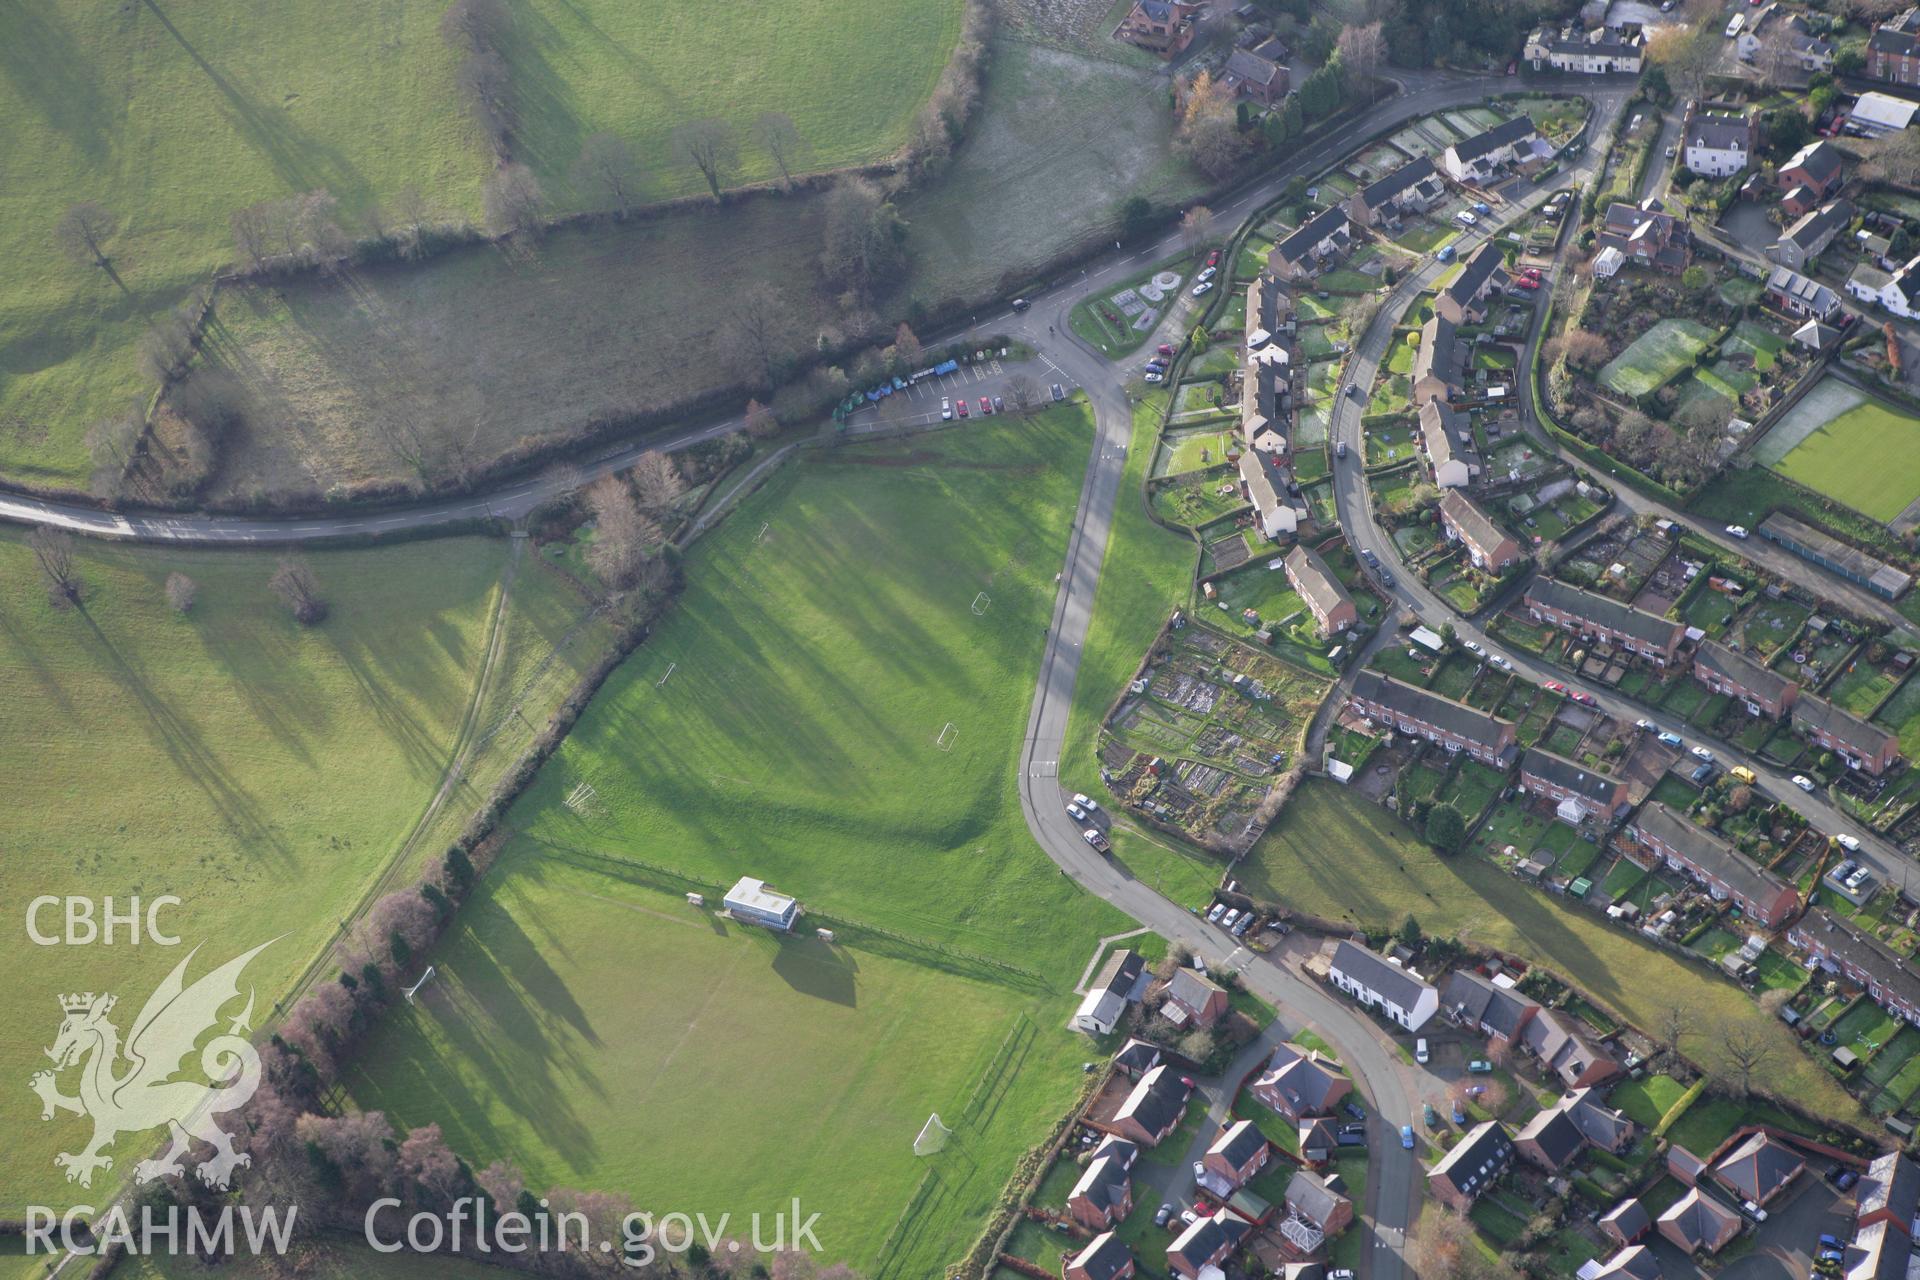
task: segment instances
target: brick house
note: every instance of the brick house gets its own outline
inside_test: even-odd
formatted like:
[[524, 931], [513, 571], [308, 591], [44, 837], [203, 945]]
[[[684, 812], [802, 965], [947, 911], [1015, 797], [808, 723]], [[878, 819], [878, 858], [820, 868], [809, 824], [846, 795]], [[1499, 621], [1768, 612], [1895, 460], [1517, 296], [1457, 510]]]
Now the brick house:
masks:
[[1075, 1222], [1091, 1231], [1103, 1231], [1125, 1219], [1134, 1206], [1130, 1171], [1117, 1154], [1097, 1155], [1089, 1162], [1069, 1195], [1066, 1206], [1067, 1213]]
[[1636, 1196], [1622, 1200], [1599, 1219], [1600, 1228], [1622, 1246], [1631, 1245], [1646, 1235], [1652, 1228], [1652, 1220], [1643, 1203]]
[[1332, 636], [1352, 627], [1359, 619], [1356, 605], [1337, 577], [1319, 555], [1305, 546], [1296, 545], [1284, 559], [1284, 569], [1289, 583], [1307, 605], [1323, 635]]
[[1525, 1027], [1541, 1010], [1540, 1003], [1510, 987], [1504, 987], [1471, 970], [1458, 970], [1448, 975], [1440, 991], [1439, 1008], [1455, 1024], [1472, 1029], [1487, 1037], [1490, 1047], [1516, 1044]]
[[1552, 579], [1536, 578], [1528, 587], [1523, 598], [1532, 621], [1544, 623], [1613, 644], [1663, 667], [1674, 660], [1685, 634], [1685, 625]]
[[1797, 904], [1797, 894], [1793, 886], [1739, 853], [1718, 836], [1698, 826], [1663, 803], [1650, 801], [1642, 806], [1626, 828], [1630, 836], [1675, 869], [1684, 871], [1703, 884], [1714, 899], [1733, 901], [1751, 921], [1763, 928], [1772, 928], [1781, 923]]
[[1185, 1280], [1197, 1280], [1203, 1268], [1219, 1265], [1232, 1255], [1250, 1229], [1246, 1222], [1220, 1208], [1210, 1216], [1198, 1218], [1186, 1227], [1167, 1248], [1168, 1269]]
[[1863, 1229], [1883, 1222], [1910, 1237], [1916, 1216], [1920, 1214], [1920, 1165], [1897, 1151], [1878, 1156], [1869, 1165], [1856, 1187], [1857, 1222]]
[[1185, 1114], [1190, 1090], [1164, 1062], [1144, 1074], [1105, 1127], [1108, 1131], [1147, 1147], [1155, 1146], [1173, 1131]]
[[1595, 242], [1597, 250], [1612, 248], [1637, 265], [1671, 274], [1682, 272], [1690, 262], [1691, 239], [1690, 224], [1660, 209], [1658, 200], [1650, 199], [1640, 204], [1614, 202], [1610, 204], [1598, 229]]
[[1528, 748], [1521, 756], [1520, 782], [1528, 794], [1548, 798], [1565, 814], [1572, 813], [1576, 824], [1592, 816], [1609, 823], [1623, 814], [1630, 801], [1625, 779], [1597, 773], [1576, 762], [1538, 748]]
[[1203, 1029], [1212, 1028], [1227, 1011], [1229, 1000], [1226, 990], [1197, 970], [1182, 965], [1167, 985], [1165, 1003], [1162, 1007], [1162, 1015], [1181, 1026], [1191, 1025]]
[[1776, 265], [1768, 276], [1765, 286], [1765, 295], [1768, 301], [1787, 315], [1830, 322], [1843, 307], [1839, 295], [1829, 287], [1787, 267]]
[[1898, 757], [1899, 740], [1891, 733], [1862, 719], [1822, 698], [1810, 694], [1795, 701], [1792, 710], [1792, 725], [1815, 745], [1836, 753], [1848, 767], [1879, 777]]
[[1169, 60], [1186, 49], [1196, 34], [1198, 18], [1206, 6], [1187, 0], [1134, 0], [1133, 5], [1113, 33], [1113, 38], [1151, 52]]
[[1819, 139], [1801, 148], [1776, 170], [1776, 180], [1783, 192], [1801, 184], [1813, 191], [1817, 199], [1824, 199], [1838, 192], [1844, 181], [1845, 153], [1834, 143], [1825, 139]]
[[1136, 1274], [1135, 1261], [1126, 1246], [1109, 1230], [1097, 1236], [1083, 1249], [1063, 1259], [1063, 1280], [1128, 1280]]
[[1502, 528], [1476, 503], [1457, 489], [1444, 492], [1439, 505], [1442, 525], [1450, 539], [1459, 542], [1466, 550], [1473, 566], [1487, 573], [1498, 575], [1522, 559], [1523, 555], [1519, 542]]
[[1284, 1043], [1276, 1046], [1266, 1065], [1248, 1088], [1256, 1099], [1280, 1115], [1295, 1121], [1332, 1114], [1335, 1108], [1351, 1091], [1351, 1081], [1331, 1060], [1317, 1051], [1303, 1052], [1293, 1045]]
[[1128, 1078], [1137, 1081], [1164, 1061], [1164, 1052], [1157, 1044], [1137, 1038], [1130, 1038], [1115, 1055], [1114, 1061], [1117, 1070]]
[[1690, 1257], [1697, 1254], [1716, 1254], [1735, 1238], [1741, 1230], [1741, 1221], [1737, 1213], [1694, 1187], [1659, 1216], [1657, 1225], [1659, 1233]]
[[1583, 1134], [1565, 1110], [1555, 1107], [1539, 1111], [1514, 1135], [1513, 1144], [1519, 1156], [1536, 1167], [1550, 1173], [1558, 1173], [1572, 1164], [1584, 1150], [1587, 1145]]
[[1805, 1171], [1806, 1161], [1797, 1151], [1762, 1131], [1754, 1131], [1713, 1166], [1713, 1174], [1717, 1181], [1737, 1198], [1765, 1207]]
[[1485, 713], [1467, 705], [1370, 670], [1363, 670], [1356, 678], [1349, 697], [1348, 709], [1388, 727], [1437, 743], [1450, 753], [1463, 751], [1477, 761], [1502, 768], [1509, 761], [1517, 743], [1516, 724]]
[[1569, 1089], [1578, 1089], [1602, 1083], [1621, 1074], [1622, 1067], [1616, 1058], [1590, 1038], [1565, 1014], [1546, 1009], [1529, 1021], [1521, 1032], [1520, 1046], [1540, 1062], [1543, 1069], [1552, 1073]]
[[1271, 107], [1284, 100], [1290, 88], [1290, 74], [1287, 66], [1252, 49], [1234, 49], [1221, 74], [1221, 79], [1240, 97]]
[[1328, 1239], [1337, 1236], [1352, 1223], [1354, 1212], [1351, 1199], [1328, 1186], [1325, 1179], [1307, 1170], [1294, 1174], [1284, 1194], [1284, 1206], [1293, 1215], [1310, 1224]]
[[1864, 989], [1870, 998], [1892, 1014], [1920, 1026], [1920, 975], [1905, 960], [1870, 934], [1857, 930], [1851, 923], [1822, 908], [1815, 908], [1795, 923], [1786, 935], [1790, 943], [1803, 951], [1824, 970], [1838, 973]]
[[1714, 692], [1742, 700], [1749, 714], [1779, 720], [1791, 707], [1799, 695], [1798, 685], [1767, 667], [1717, 641], [1705, 640], [1694, 655], [1694, 677]]
[[1510, 1164], [1515, 1154], [1514, 1144], [1498, 1121], [1489, 1120], [1468, 1131], [1428, 1172], [1428, 1186], [1437, 1200], [1462, 1213], [1468, 1212], [1477, 1198], [1496, 1182]]
[[1909, 8], [1875, 28], [1868, 42], [1865, 72], [1870, 77], [1910, 87], [1920, 85], [1920, 9]]
[[1251, 1119], [1241, 1119], [1223, 1127], [1202, 1158], [1202, 1163], [1216, 1185], [1224, 1185], [1230, 1192], [1243, 1186], [1265, 1167], [1271, 1155], [1271, 1148]]

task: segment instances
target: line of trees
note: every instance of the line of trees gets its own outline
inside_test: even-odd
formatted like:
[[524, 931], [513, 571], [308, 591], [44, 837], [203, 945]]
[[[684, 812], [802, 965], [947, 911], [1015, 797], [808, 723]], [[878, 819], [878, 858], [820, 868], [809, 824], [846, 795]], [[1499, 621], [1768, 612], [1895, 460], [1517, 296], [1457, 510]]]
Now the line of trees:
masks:
[[465, 111], [487, 139], [499, 164], [511, 160], [513, 135], [519, 124], [519, 111], [509, 64], [503, 50], [512, 26], [512, 14], [503, 0], [455, 0], [442, 15], [439, 31], [444, 41], [462, 56], [455, 77]]

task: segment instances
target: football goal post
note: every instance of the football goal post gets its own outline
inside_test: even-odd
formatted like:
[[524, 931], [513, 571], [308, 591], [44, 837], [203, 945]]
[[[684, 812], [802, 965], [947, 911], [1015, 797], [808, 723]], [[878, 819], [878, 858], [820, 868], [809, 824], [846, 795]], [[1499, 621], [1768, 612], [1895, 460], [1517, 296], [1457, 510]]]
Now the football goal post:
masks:
[[417, 992], [433, 977], [436, 971], [436, 966], [430, 964], [415, 984], [405, 990], [404, 997], [408, 1003], [413, 1003]]
[[943, 1149], [952, 1133], [935, 1112], [931, 1114], [913, 1143], [913, 1151], [916, 1156], [924, 1157], [938, 1152]]
[[991, 600], [986, 592], [982, 591], [977, 593], [971, 605], [971, 610], [974, 615], [979, 616], [985, 615], [991, 606]]

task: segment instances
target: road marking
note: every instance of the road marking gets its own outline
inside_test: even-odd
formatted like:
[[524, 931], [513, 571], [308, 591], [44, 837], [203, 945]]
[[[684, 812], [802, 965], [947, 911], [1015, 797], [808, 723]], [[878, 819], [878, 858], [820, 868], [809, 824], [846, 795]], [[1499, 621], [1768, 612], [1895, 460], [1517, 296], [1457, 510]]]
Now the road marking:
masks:
[[1058, 777], [1057, 760], [1034, 761], [1030, 769], [1030, 777]]

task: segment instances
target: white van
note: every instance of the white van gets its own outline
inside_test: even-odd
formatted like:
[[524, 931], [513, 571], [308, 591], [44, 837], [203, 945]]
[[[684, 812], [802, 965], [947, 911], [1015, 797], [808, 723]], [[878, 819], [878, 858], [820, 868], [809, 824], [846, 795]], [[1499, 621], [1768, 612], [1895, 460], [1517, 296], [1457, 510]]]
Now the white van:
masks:
[[1429, 1061], [1429, 1048], [1427, 1039], [1423, 1037], [1416, 1040], [1415, 1049], [1416, 1062], [1421, 1065], [1426, 1065]]

